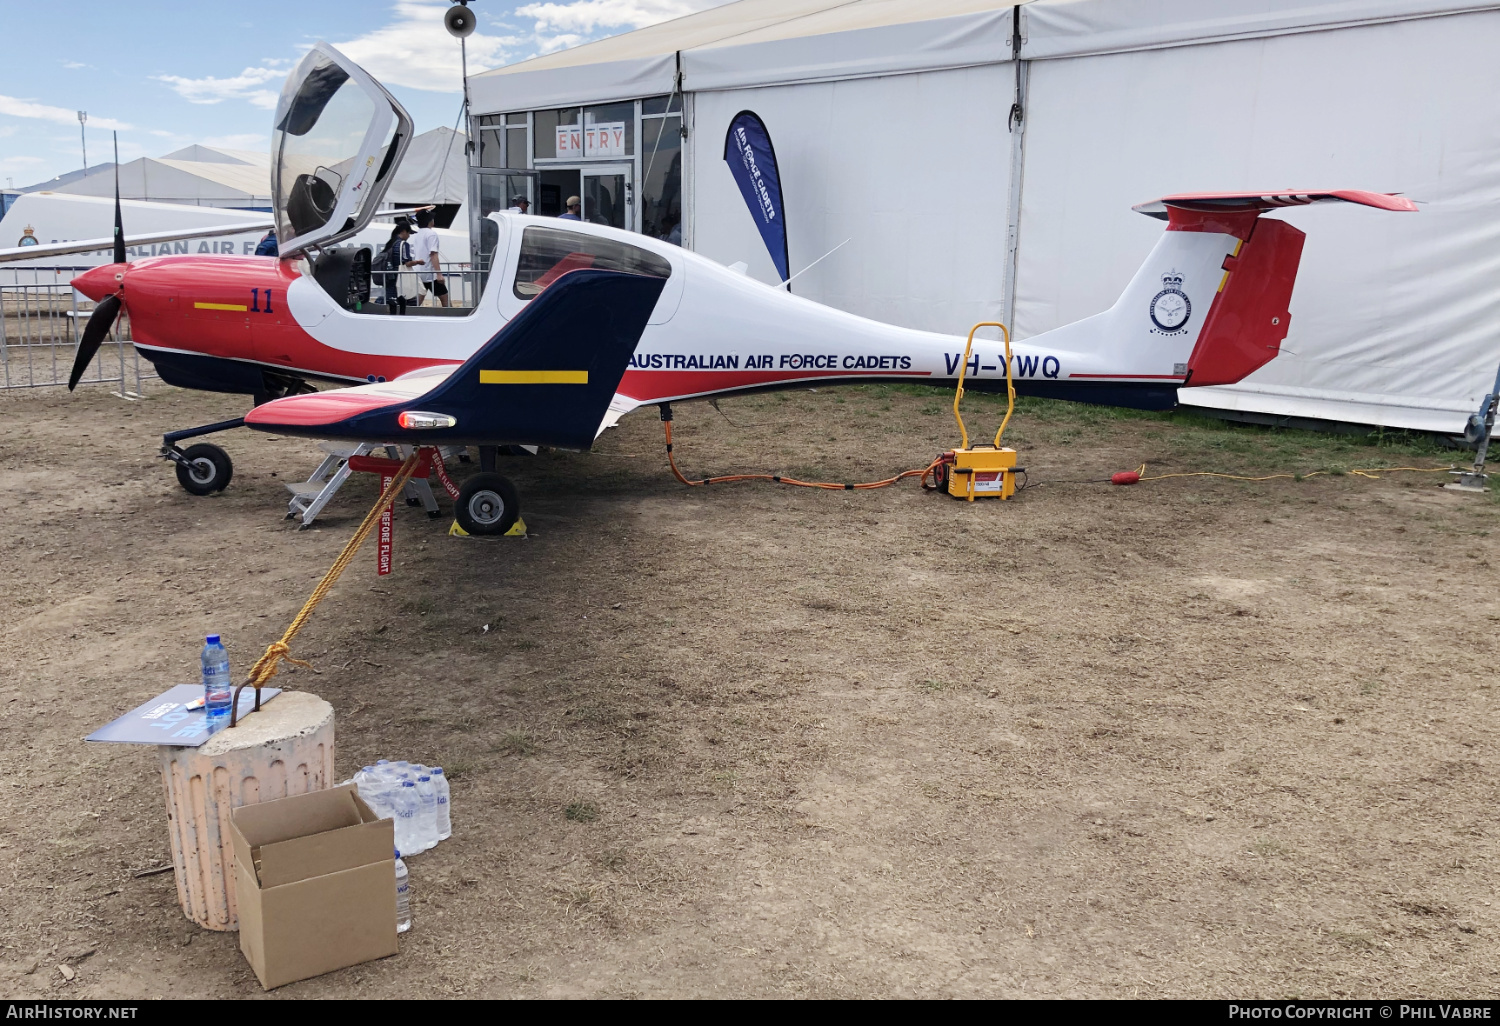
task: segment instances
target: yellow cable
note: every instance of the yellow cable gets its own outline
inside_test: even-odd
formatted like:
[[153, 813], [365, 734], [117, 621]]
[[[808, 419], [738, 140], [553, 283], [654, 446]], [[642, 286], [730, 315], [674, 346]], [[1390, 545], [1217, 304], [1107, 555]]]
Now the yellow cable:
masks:
[[[1244, 476], [1215, 472], [1188, 472], [1157, 475], [1149, 477], [1145, 476], [1146, 464], [1143, 463], [1137, 471], [1139, 481], [1157, 481], [1175, 478], [1198, 477], [1211, 477], [1250, 482], [1262, 482], [1277, 479], [1305, 479], [1317, 476], [1334, 474], [1334, 471], [1320, 470], [1301, 474], [1284, 473], [1261, 476]], [[1378, 474], [1396, 472], [1447, 472], [1455, 469], [1451, 466], [1438, 468], [1398, 467], [1353, 469], [1343, 472], [1378, 481]]]
[[270, 645], [251, 669], [246, 681], [236, 688], [231, 707], [231, 727], [236, 726], [239, 695], [246, 686], [255, 687], [257, 695], [256, 710], [260, 705], [260, 689], [277, 673], [279, 664], [283, 659], [304, 667], [310, 667], [310, 663], [290, 656], [290, 643], [309, 619], [313, 611], [328, 593], [378, 522], [382, 511], [391, 504], [413, 475], [419, 461], [420, 449], [414, 449], [358, 528], [313, 591], [280, 639]]

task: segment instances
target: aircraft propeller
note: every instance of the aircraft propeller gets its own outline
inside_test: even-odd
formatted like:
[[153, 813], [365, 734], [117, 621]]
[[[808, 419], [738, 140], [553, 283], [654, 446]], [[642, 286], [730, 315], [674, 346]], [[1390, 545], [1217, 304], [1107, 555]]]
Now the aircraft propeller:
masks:
[[[119, 292], [106, 296], [98, 302], [83, 331], [68, 382], [68, 390], [73, 391], [109, 333], [122, 306]], [[125, 239], [123, 232], [119, 182], [118, 143], [116, 134], [114, 146], [115, 203], [113, 237], [113, 264], [123, 268], [127, 263]], [[123, 273], [117, 273], [116, 278], [123, 284]]]

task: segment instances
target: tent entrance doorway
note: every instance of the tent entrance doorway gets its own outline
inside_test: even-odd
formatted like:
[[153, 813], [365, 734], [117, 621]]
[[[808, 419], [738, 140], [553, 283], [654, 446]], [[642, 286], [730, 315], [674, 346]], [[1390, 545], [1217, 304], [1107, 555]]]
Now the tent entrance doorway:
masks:
[[592, 164], [574, 167], [549, 167], [539, 172], [537, 202], [534, 213], [543, 216], [559, 216], [565, 213], [565, 201], [572, 196], [579, 196], [582, 201], [581, 219], [590, 223], [607, 225], [626, 230], [634, 230], [633, 203], [633, 168], [628, 164]]

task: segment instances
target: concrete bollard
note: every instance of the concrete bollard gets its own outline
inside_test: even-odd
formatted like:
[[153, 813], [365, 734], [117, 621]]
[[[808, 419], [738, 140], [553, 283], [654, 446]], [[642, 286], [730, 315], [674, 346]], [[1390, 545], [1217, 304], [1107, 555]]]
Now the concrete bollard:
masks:
[[167, 807], [172, 854], [179, 899], [187, 918], [208, 929], [226, 931], [238, 929], [232, 848], [229, 825], [231, 808], [328, 788], [334, 784], [334, 714], [326, 701], [305, 692], [284, 692], [264, 704], [260, 712], [241, 717], [236, 727], [219, 731], [198, 748], [160, 746], [161, 767]]

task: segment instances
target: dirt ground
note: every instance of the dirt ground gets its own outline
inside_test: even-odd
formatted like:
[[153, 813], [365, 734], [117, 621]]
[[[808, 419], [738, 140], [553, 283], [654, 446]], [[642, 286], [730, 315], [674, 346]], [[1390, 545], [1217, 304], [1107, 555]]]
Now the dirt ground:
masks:
[[[444, 764], [453, 777], [454, 838], [411, 861], [416, 923], [399, 956], [285, 987], [273, 996], [1256, 996], [1493, 996], [1500, 991], [1496, 642], [1500, 501], [1440, 491], [1436, 474], [1239, 482], [1190, 477], [1125, 488], [1077, 482], [1149, 462], [1154, 470], [1301, 470], [1445, 462], [1435, 451], [1029, 403], [1011, 428], [1034, 485], [1013, 502], [958, 503], [905, 484], [877, 492], [811, 492], [758, 484], [687, 490], [667, 475], [654, 410], [629, 416], [590, 453], [506, 459], [533, 534], [525, 540], [457, 540], [416, 511], [398, 511], [394, 576], [379, 580], [366, 550], [296, 644], [317, 669], [278, 677], [335, 705], [340, 778], [380, 756]], [[178, 910], [171, 874], [135, 875], [168, 860], [162, 794], [152, 751], [80, 741], [91, 730], [170, 685], [194, 680], [202, 634], [223, 632], [238, 674], [279, 634], [375, 496], [374, 480], [353, 481], [312, 532], [283, 521], [285, 480], [301, 480], [319, 457], [312, 443], [241, 432], [222, 437], [237, 466], [227, 493], [193, 499], [153, 455], [161, 431], [238, 415], [241, 401], [156, 385], [136, 404], [94, 389], [0, 396], [0, 737], [0, 992], [12, 997], [260, 997], [234, 935], [199, 931]], [[770, 470], [860, 480], [919, 465], [955, 441], [939, 395], [893, 388], [773, 395], [678, 407], [679, 454], [688, 473]], [[976, 401], [975, 418], [993, 429], [996, 406]]]

